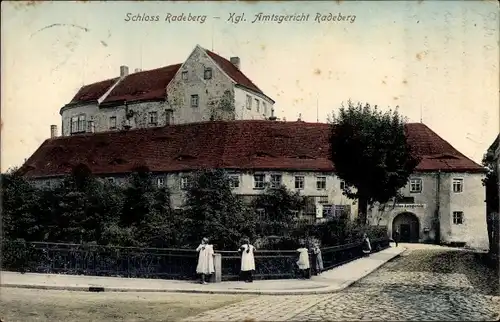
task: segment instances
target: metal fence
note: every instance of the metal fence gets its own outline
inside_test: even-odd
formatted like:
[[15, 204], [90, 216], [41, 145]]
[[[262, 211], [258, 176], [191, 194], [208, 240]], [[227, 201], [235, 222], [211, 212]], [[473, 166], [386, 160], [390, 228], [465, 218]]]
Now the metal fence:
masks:
[[[118, 247], [94, 245], [68, 244], [35, 242], [3, 241], [2, 246], [2, 269], [12, 271], [42, 273], [52, 273], [78, 275], [131, 277], [173, 279], [194, 279], [196, 275], [197, 254], [194, 250], [159, 248], [148, 248]], [[296, 263], [299, 254], [294, 250], [284, 250], [280, 251], [268, 250], [258, 250], [255, 255], [255, 262], [256, 268], [255, 279], [272, 279], [293, 278], [299, 275]], [[360, 242], [345, 245], [322, 248], [322, 254], [325, 270], [359, 258], [363, 255]], [[239, 279], [241, 255], [235, 251], [215, 251], [221, 254], [222, 280], [235, 280]], [[374, 253], [389, 246], [389, 240], [385, 238], [372, 240], [372, 246]]]

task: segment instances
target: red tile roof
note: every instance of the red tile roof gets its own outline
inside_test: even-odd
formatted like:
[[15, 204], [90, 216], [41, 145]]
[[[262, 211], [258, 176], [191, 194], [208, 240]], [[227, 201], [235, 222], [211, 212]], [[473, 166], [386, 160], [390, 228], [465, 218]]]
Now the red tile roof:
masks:
[[[56, 176], [69, 173], [74, 166], [81, 163], [86, 164], [94, 174], [128, 173], [140, 165], [146, 165], [151, 171], [164, 172], [188, 171], [203, 168], [220, 168], [249, 170], [266, 169], [287, 170], [334, 171], [333, 165], [329, 158], [329, 125], [320, 123], [292, 122], [281, 122], [248, 120], [246, 121], [220, 121], [196, 123], [118, 132], [108, 132], [61, 137], [46, 140], [18, 171], [28, 177]], [[408, 141], [423, 159], [416, 171], [480, 172], [483, 168], [463, 155], [423, 124], [407, 124]]]
[[165, 99], [167, 86], [173, 78], [182, 64], [177, 64], [151, 70], [134, 73], [127, 76], [113, 89], [102, 103], [119, 102], [126, 101], [131, 102], [135, 101], [158, 100]]
[[[177, 64], [155, 69], [130, 74], [123, 79], [109, 94], [102, 104], [127, 101], [130, 102], [136, 101], [157, 100], [166, 99], [166, 88], [182, 64]], [[228, 76], [238, 84], [258, 93], [265, 95], [255, 84], [228, 60], [209, 50], [203, 49]], [[95, 83], [82, 87], [70, 103], [86, 102], [95, 101], [103, 95], [112, 87], [119, 78], [112, 79]]]
[[83, 86], [77, 93], [70, 102], [70, 104], [74, 103], [85, 102], [91, 102], [96, 101], [106, 93], [116, 82], [120, 78], [116, 78], [110, 79]]
[[248, 88], [260, 94], [264, 94], [250, 79], [241, 72], [236, 66], [226, 59], [211, 51], [206, 50], [207, 53], [219, 66], [230, 78], [238, 84]]

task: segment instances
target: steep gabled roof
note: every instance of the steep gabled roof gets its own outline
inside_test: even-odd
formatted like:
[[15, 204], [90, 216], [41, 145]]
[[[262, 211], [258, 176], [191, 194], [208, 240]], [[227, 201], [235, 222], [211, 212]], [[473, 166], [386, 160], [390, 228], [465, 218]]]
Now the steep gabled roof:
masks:
[[[57, 176], [70, 173], [73, 167], [79, 164], [86, 164], [94, 174], [129, 173], [137, 166], [147, 166], [151, 171], [162, 172], [189, 171], [202, 168], [219, 168], [249, 170], [264, 170], [321, 171], [327, 172], [335, 170], [329, 158], [329, 142], [330, 128], [328, 124], [299, 122], [280, 122], [249, 120], [240, 121], [221, 121], [194, 123], [153, 128], [114, 132], [108, 132], [61, 137], [46, 140], [18, 171], [28, 177]], [[467, 158], [423, 124], [412, 123], [407, 125], [408, 142], [422, 159], [416, 171], [477, 172], [483, 172], [484, 168]]]
[[[166, 88], [175, 75], [182, 64], [176, 64], [150, 70], [130, 74], [123, 78], [118, 84], [107, 96], [101, 104], [108, 104], [126, 101], [130, 102], [154, 100], [164, 100], [166, 96]], [[206, 52], [209, 57], [236, 83], [250, 90], [266, 96], [243, 72], [234, 66], [231, 62], [215, 53], [199, 47]], [[82, 87], [71, 101], [73, 103], [94, 102], [105, 94], [119, 79], [119, 77], [90, 84]]]
[[70, 104], [82, 103], [87, 102], [95, 102], [107, 92], [119, 79], [119, 77], [114, 78], [98, 82], [81, 87], [80, 89], [70, 102]]
[[207, 53], [222, 70], [234, 81], [238, 84], [243, 86], [253, 91], [264, 95], [264, 93], [239, 69], [232, 63], [228, 60], [211, 51], [204, 49]]
[[154, 100], [161, 100], [166, 98], [166, 88], [175, 75], [182, 64], [176, 64], [160, 68], [134, 73], [127, 76], [109, 93], [102, 103], [121, 102], [126, 100], [127, 102]]

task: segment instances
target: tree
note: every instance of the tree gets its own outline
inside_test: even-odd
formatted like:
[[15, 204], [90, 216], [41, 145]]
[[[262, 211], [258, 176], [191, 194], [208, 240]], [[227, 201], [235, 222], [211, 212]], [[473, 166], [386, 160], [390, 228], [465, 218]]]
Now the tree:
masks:
[[118, 223], [113, 223], [108, 230], [110, 242], [114, 243], [146, 247], [172, 247], [179, 239], [177, 220], [180, 220], [174, 214], [171, 208], [169, 189], [156, 187], [153, 182], [153, 178], [148, 168], [144, 167], [137, 167], [129, 178], [129, 184], [123, 193], [125, 199], [120, 219]]
[[377, 202], [382, 204], [397, 196], [399, 190], [407, 184], [410, 175], [418, 164], [419, 160], [412, 152], [405, 135], [405, 119], [398, 113], [397, 109], [383, 112], [367, 104], [358, 103], [354, 104], [350, 100], [347, 107], [342, 106], [337, 114], [333, 116], [330, 141], [330, 155], [335, 167], [336, 174], [346, 183], [343, 193], [350, 198], [359, 200], [358, 217], [361, 223], [366, 223], [366, 217], [367, 206]]
[[40, 199], [39, 191], [24, 178], [17, 173], [17, 169], [12, 169], [1, 175], [1, 180], [2, 188], [1, 192], [2, 208], [2, 225], [3, 237], [7, 239], [16, 239], [35, 240], [43, 235], [42, 228], [34, 211], [39, 203]]
[[275, 188], [269, 187], [253, 201], [252, 206], [255, 212], [262, 211], [264, 212], [264, 217], [259, 219], [260, 232], [263, 236], [270, 235], [291, 236], [295, 227], [297, 216], [300, 211], [304, 210], [305, 204], [305, 198], [297, 192], [293, 193], [284, 186], [282, 186]]
[[184, 229], [186, 230], [188, 239], [187, 241], [190, 246], [195, 246], [203, 236], [208, 236], [217, 249], [234, 249], [238, 247], [240, 242], [243, 237], [253, 238], [255, 230], [255, 218], [253, 212], [245, 206], [242, 200], [233, 194], [230, 185], [230, 179], [223, 170], [218, 169], [216, 170], [203, 170], [193, 175], [191, 182], [186, 191], [185, 203], [183, 207], [183, 217], [185, 218]]

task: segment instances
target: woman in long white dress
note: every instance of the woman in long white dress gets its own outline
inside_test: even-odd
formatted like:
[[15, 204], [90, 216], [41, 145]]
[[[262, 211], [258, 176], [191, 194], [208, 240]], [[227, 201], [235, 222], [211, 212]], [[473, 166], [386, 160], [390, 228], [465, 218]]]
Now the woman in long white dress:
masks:
[[215, 272], [214, 261], [214, 254], [213, 245], [208, 244], [209, 241], [208, 238], [203, 238], [201, 244], [197, 247], [196, 251], [199, 252], [198, 262], [196, 272], [201, 275], [201, 284], [207, 284], [206, 280], [206, 276], [209, 276]]
[[239, 250], [241, 253], [241, 273], [242, 277], [245, 281], [250, 283], [253, 282], [253, 272], [255, 269], [255, 261], [254, 257], [255, 247], [249, 243], [249, 239], [245, 239], [242, 245]]
[[299, 258], [297, 262], [297, 264], [301, 273], [301, 277], [302, 279], [306, 279], [310, 277], [309, 270], [310, 272], [310, 267], [309, 254], [308, 250], [303, 243], [302, 243], [300, 248], [296, 249], [299, 254]]

